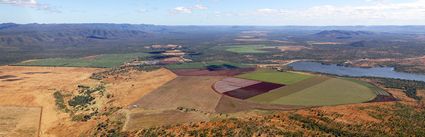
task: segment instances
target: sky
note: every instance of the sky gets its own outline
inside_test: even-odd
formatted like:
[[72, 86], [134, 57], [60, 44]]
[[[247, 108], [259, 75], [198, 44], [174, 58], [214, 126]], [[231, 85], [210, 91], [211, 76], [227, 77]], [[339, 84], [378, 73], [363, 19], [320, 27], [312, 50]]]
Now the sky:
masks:
[[299, 26], [360, 25], [425, 25], [425, 0], [0, 0], [0, 23], [18, 23], [22, 24], [31, 23], [118, 23], [141, 24], [174, 25], [248, 25], [271, 26], [295, 25]]

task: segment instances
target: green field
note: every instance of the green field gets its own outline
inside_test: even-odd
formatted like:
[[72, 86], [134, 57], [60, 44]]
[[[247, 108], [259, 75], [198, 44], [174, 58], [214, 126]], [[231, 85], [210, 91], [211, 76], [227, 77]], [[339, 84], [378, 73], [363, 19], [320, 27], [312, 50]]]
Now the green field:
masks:
[[227, 65], [234, 66], [240, 68], [249, 67], [249, 65], [239, 64], [240, 63], [235, 63], [224, 61], [213, 61], [211, 62], [192, 62], [188, 63], [176, 64], [167, 65], [166, 67], [170, 69], [201, 69], [206, 68], [211, 65], [219, 65], [217, 66]]
[[249, 98], [250, 101], [268, 104], [296, 105], [307, 106], [314, 106], [333, 105], [357, 103], [367, 102], [373, 99], [378, 95], [388, 95], [388, 93], [381, 89], [369, 83], [355, 79], [341, 78], [319, 75], [307, 74], [295, 72], [281, 72], [263, 69], [253, 72], [237, 76], [235, 77], [241, 78], [282, 84], [285, 84], [286, 86], [270, 91], [266, 93]]
[[262, 50], [264, 46], [262, 45], [237, 45], [233, 46], [227, 46], [229, 47], [225, 50], [231, 52], [244, 54], [245, 53], [267, 53], [267, 51], [263, 50]]
[[280, 98], [297, 92], [321, 83], [326, 80], [330, 79], [330, 77], [324, 76], [316, 76], [318, 77], [309, 78], [301, 81], [294, 84], [288, 85], [271, 91], [265, 94], [262, 94], [248, 99], [255, 102], [269, 103], [271, 101], [276, 100]]
[[241, 78], [247, 79], [256, 80], [274, 83], [289, 85], [314, 77], [316, 77], [314, 75], [304, 74], [292, 72], [280, 72], [272, 70], [259, 70], [251, 73], [243, 74], [236, 77]]
[[105, 54], [92, 57], [88, 58], [59, 58], [39, 59], [22, 62], [14, 65], [23, 66], [45, 66], [66, 67], [87, 67], [104, 68], [108, 68], [115, 67], [119, 66], [132, 59], [137, 59], [135, 58], [142, 57], [150, 55], [146, 53], [130, 53], [128, 54]]
[[312, 106], [333, 105], [346, 104], [366, 102], [371, 100], [375, 98], [376, 96], [375, 92], [369, 88], [360, 84], [351, 81], [335, 78], [333, 78], [316, 85], [281, 98], [271, 101], [270, 103], [276, 104], [295, 105]]

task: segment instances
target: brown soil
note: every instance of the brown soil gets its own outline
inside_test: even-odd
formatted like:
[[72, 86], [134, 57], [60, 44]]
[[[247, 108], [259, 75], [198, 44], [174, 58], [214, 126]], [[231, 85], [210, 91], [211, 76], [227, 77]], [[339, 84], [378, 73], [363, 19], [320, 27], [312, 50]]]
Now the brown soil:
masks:
[[197, 77], [184, 77], [182, 76], [175, 79], [146, 95], [132, 105], [132, 107], [140, 107], [146, 109], [155, 110], [162, 109], [175, 109], [179, 107], [191, 108], [203, 111], [210, 112], [214, 112], [214, 109], [220, 99], [221, 95], [217, 93], [213, 90], [211, 86], [217, 81], [223, 79], [223, 77], [213, 77], [209, 76]]
[[151, 72], [147, 72], [133, 71], [125, 74], [121, 74], [109, 77], [104, 81], [109, 84], [107, 86], [108, 92], [112, 93], [115, 97], [115, 104], [119, 106], [124, 107], [129, 106], [130, 104], [135, 102], [143, 96], [158, 88], [169, 81], [175, 79], [176, 75], [170, 71], [166, 69], [160, 69]]
[[13, 75], [22, 80], [16, 81], [0, 81], [1, 92], [0, 97], [0, 106], [8, 105], [25, 107], [32, 106], [36, 106], [43, 107], [43, 112], [41, 122], [41, 136], [53, 136], [57, 133], [47, 133], [48, 130], [54, 127], [58, 127], [57, 123], [66, 123], [63, 119], [66, 115], [57, 112], [54, 99], [51, 94], [56, 90], [71, 91], [80, 83], [95, 83], [95, 81], [89, 79], [89, 78], [93, 72], [100, 71], [101, 69], [79, 68], [39, 67], [29, 67], [7, 66], [1, 66], [0, 70], [5, 75]]
[[33, 137], [38, 136], [39, 131], [40, 121], [41, 107], [21, 107], [4, 106], [0, 107], [0, 136], [19, 137]]

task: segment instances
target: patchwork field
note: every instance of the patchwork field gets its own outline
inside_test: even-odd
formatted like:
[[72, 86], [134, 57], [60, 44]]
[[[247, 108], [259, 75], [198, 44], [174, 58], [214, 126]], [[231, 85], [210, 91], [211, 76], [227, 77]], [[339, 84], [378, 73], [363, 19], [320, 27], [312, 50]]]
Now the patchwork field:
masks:
[[236, 45], [232, 46], [227, 46], [229, 47], [225, 50], [227, 51], [237, 53], [243, 54], [250, 53], [266, 53], [269, 51], [263, 50], [262, 50], [264, 46], [262, 45]]
[[[236, 76], [240, 80], [228, 80], [228, 78], [218, 82], [214, 85], [216, 91], [225, 95], [249, 101], [267, 104], [293, 105], [298, 106], [313, 106], [334, 105], [358, 103], [368, 102], [373, 100], [376, 98], [381, 98], [386, 99], [391, 97], [391, 95], [379, 88], [366, 82], [353, 79], [334, 78], [334, 77], [294, 72], [281, 72], [270, 70], [261, 70]], [[262, 82], [270, 82], [282, 84], [284, 85], [278, 86], [270, 85], [251, 89], [250, 86], [256, 86], [249, 81]]]
[[31, 60], [25, 61], [14, 65], [23, 66], [46, 66], [65, 67], [86, 67], [105, 68], [109, 68], [119, 66], [130, 60], [135, 59], [139, 57], [144, 57], [149, 55], [150, 54], [142, 53], [131, 53], [127, 54], [106, 54], [94, 56], [90, 56], [81, 58], [57, 58], [41, 59]]
[[3, 137], [34, 137], [38, 136], [40, 128], [41, 108], [42, 107], [12, 107], [0, 106], [0, 136]]

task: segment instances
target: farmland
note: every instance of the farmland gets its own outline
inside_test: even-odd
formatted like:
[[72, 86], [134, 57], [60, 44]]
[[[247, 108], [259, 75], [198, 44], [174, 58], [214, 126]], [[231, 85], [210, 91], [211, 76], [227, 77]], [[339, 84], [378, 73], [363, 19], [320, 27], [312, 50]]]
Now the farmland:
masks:
[[293, 105], [314, 106], [331, 105], [346, 104], [366, 102], [371, 100], [376, 97], [376, 94], [369, 88], [356, 83], [344, 80], [334, 78], [325, 81], [319, 84], [303, 90], [297, 92], [280, 98], [271, 102], [271, 103]]
[[30, 60], [15, 64], [15, 65], [22, 66], [43, 66], [62, 67], [85, 67], [106, 68], [110, 68], [119, 66], [133, 59], [137, 59], [139, 57], [144, 57], [149, 55], [150, 54], [142, 53], [130, 53], [126, 54], [105, 54], [93, 56], [84, 57], [80, 58], [56, 58], [38, 59]]
[[[353, 79], [346, 79], [302, 73], [294, 72], [281, 72], [270, 70], [259, 70], [254, 72], [243, 74], [235, 77], [253, 80], [285, 84], [287, 85], [264, 93], [257, 93], [251, 96], [240, 98], [242, 99], [269, 104], [282, 104], [286, 105], [309, 106], [338, 105], [341, 104], [348, 104], [366, 102], [373, 100], [377, 95], [390, 96], [390, 95], [381, 89], [368, 83]], [[238, 97], [238, 95], [234, 95], [234, 93], [228, 91], [223, 94], [228, 94], [233, 97]], [[239, 89], [247, 88], [246, 86]], [[221, 81], [219, 84], [223, 85]]]
[[226, 50], [227, 51], [237, 53], [243, 54], [254, 53], [267, 53], [267, 51], [263, 50], [261, 49], [263, 49], [263, 45], [236, 45], [234, 46], [228, 46]]
[[237, 76], [238, 78], [242, 78], [254, 80], [258, 80], [262, 81], [275, 83], [284, 84], [288, 85], [293, 84], [306, 79], [314, 77], [314, 76], [308, 74], [304, 74], [291, 72], [279, 72], [271, 70], [258, 70], [258, 71], [250, 73], [244, 74]]

